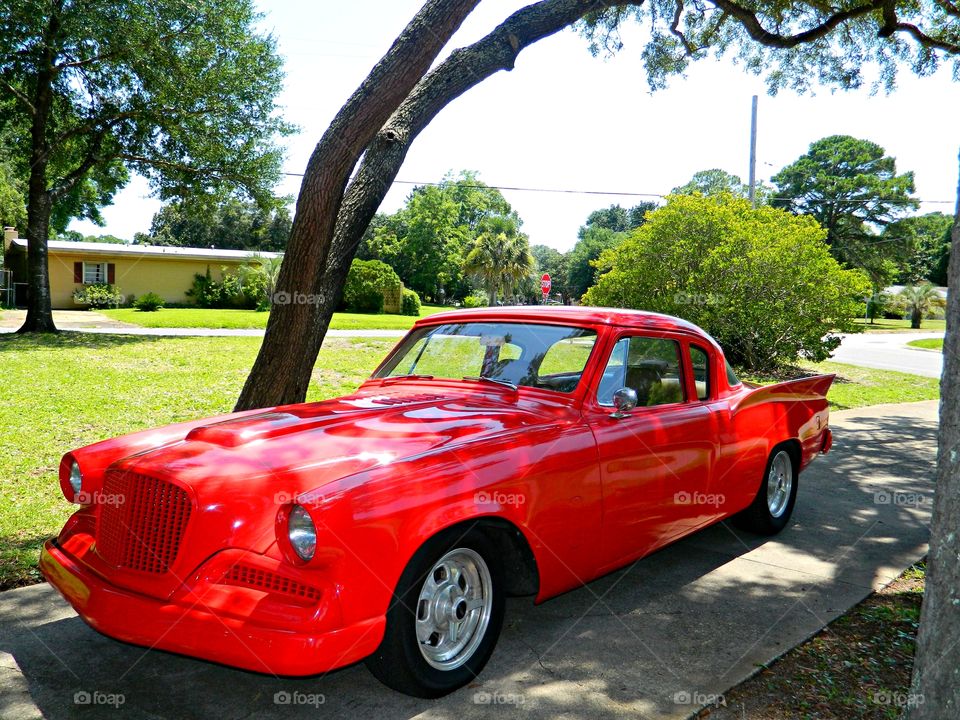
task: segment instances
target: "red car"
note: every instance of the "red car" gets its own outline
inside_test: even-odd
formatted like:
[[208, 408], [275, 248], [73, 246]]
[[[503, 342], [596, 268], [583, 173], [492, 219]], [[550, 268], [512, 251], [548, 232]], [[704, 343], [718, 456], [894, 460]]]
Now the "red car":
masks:
[[356, 393], [336, 399], [239, 413], [141, 432], [87, 446], [63, 456], [59, 481], [67, 499], [80, 505], [56, 539], [46, 542], [40, 561], [43, 572], [91, 627], [116, 639], [282, 676], [311, 675], [365, 659], [372, 672], [390, 687], [425, 698], [442, 695], [474, 679], [489, 659], [502, 626], [505, 596], [534, 595], [538, 603], [640, 558], [686, 535], [731, 516], [750, 531], [771, 535], [786, 526], [795, 504], [799, 470], [831, 445], [826, 394], [833, 377], [819, 376], [759, 388], [739, 381], [716, 342], [700, 328], [677, 318], [649, 313], [595, 308], [521, 307], [450, 312], [421, 319]]

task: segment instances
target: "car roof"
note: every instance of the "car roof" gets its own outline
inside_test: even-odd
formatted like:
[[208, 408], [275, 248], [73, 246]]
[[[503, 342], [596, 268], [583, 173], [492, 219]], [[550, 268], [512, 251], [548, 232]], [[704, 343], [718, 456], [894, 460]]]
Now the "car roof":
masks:
[[518, 321], [570, 323], [580, 325], [611, 325], [656, 330], [689, 332], [707, 338], [711, 337], [697, 325], [676, 317], [653, 312], [614, 308], [579, 306], [521, 305], [521, 306], [487, 307], [447, 311], [428, 316], [417, 321], [416, 327], [456, 321]]

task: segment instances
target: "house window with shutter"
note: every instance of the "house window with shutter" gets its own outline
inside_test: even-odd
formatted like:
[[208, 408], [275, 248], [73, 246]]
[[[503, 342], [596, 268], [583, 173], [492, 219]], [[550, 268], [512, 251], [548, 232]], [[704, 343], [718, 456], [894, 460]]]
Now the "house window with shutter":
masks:
[[83, 284], [114, 283], [114, 263], [75, 262], [74, 265], [74, 282]]
[[97, 263], [83, 262], [83, 283], [88, 284], [107, 283], [107, 263]]

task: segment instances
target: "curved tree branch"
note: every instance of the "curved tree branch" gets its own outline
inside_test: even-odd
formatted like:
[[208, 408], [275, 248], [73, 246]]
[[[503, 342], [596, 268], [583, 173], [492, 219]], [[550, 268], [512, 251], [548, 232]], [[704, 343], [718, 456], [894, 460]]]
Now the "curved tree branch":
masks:
[[783, 35], [769, 31], [764, 28], [755, 12], [731, 0], [708, 0], [713, 4], [740, 22], [753, 40], [768, 47], [787, 49], [822, 38], [846, 21], [883, 8], [884, 0], [876, 0], [833, 14], [818, 25], [802, 32], [791, 35]]
[[29, 115], [33, 116], [37, 113], [35, 107], [28, 96], [6, 81], [0, 81], [0, 85], [22, 104], [23, 104]]
[[878, 33], [880, 37], [888, 37], [898, 32], [902, 32], [911, 36], [919, 43], [924, 46], [942, 50], [949, 53], [960, 53], [960, 44], [934, 38], [924, 32], [914, 24], [900, 21], [897, 15], [895, 0], [885, 0], [882, 12], [883, 24]]
[[413, 141], [444, 107], [471, 88], [500, 70], [511, 70], [522, 49], [565, 28], [591, 12], [613, 5], [639, 5], [643, 2], [584, 2], [580, 0], [543, 0], [518, 11], [482, 39], [465, 48], [458, 49], [420, 81], [383, 127], [368, 148], [356, 176], [347, 190], [337, 221], [334, 243], [334, 267], [350, 262], [362, 235], [397, 174]]

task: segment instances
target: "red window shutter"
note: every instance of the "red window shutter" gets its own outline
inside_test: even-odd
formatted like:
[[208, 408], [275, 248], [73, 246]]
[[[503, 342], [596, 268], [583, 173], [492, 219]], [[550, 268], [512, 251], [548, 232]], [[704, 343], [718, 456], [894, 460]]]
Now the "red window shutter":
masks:
[[83, 283], [83, 262], [74, 262], [74, 283]]
[[115, 283], [115, 264], [111, 263], [108, 263], [107, 274], [107, 281], [110, 285]]

